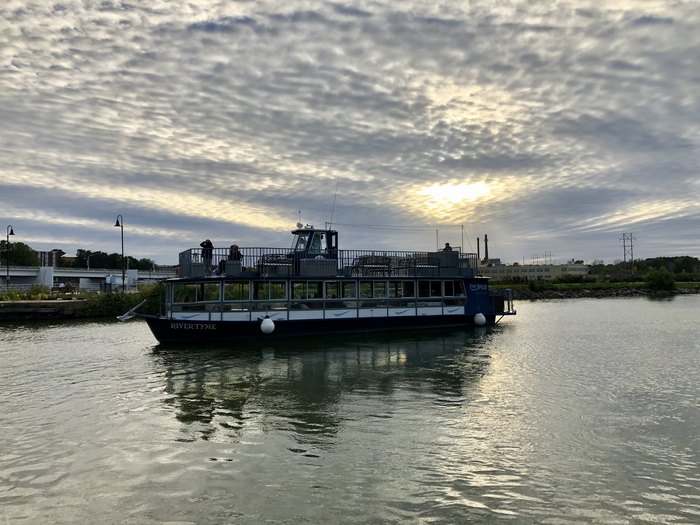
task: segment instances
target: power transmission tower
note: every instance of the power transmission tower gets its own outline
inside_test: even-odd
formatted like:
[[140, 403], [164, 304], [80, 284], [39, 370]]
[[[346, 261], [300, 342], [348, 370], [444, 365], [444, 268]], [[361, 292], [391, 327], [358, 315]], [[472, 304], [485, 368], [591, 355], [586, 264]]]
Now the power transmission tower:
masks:
[[627, 269], [627, 262], [629, 256], [629, 263], [631, 268], [633, 261], [633, 241], [636, 239], [632, 233], [623, 233], [620, 240], [623, 244], [623, 271], [626, 277]]

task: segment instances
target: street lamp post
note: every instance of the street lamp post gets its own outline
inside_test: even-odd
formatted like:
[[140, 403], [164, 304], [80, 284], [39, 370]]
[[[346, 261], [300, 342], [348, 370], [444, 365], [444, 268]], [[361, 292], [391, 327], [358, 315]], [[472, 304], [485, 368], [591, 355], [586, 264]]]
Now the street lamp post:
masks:
[[123, 224], [123, 218], [121, 214], [119, 214], [116, 219], [115, 227], [121, 227], [121, 254], [122, 262], [121, 260], [122, 266], [122, 291], [125, 292], [125, 271], [124, 248]]
[[91, 255], [88, 255], [87, 260], [87, 270], [90, 270], [90, 258], [91, 258], [93, 254], [89, 254]]
[[12, 225], [7, 225], [6, 246], [6, 291], [9, 292], [9, 286], [10, 282], [9, 269], [10, 247], [9, 238], [10, 235], [15, 235], [13, 229]]

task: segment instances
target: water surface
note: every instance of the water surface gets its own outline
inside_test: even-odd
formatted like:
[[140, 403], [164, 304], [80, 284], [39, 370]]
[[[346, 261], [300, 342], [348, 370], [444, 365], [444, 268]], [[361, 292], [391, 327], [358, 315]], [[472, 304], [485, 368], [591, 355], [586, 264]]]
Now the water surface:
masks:
[[236, 353], [226, 346], [206, 349], [161, 347], [141, 321], [0, 325], [0, 506], [4, 523], [356, 523], [700, 523], [700, 337], [700, 296], [685, 296], [662, 302], [638, 298], [517, 303], [518, 315], [496, 327], [421, 334], [311, 339], [248, 345]]

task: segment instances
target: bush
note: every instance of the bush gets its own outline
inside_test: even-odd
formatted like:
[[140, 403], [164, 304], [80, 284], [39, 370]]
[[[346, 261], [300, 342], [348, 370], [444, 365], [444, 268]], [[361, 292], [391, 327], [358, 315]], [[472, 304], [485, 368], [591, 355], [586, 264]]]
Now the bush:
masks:
[[676, 283], [671, 273], [663, 267], [659, 269], [650, 271], [647, 275], [646, 282], [646, 287], [652, 291], [673, 291], [676, 287]]
[[532, 291], [541, 291], [552, 288], [552, 286], [544, 280], [536, 279], [538, 280], [529, 280], [527, 284], [528, 289]]
[[121, 315], [134, 308], [145, 300], [146, 302], [137, 309], [137, 313], [145, 313], [156, 314], [160, 313], [161, 307], [161, 298], [164, 287], [162, 283], [157, 283], [142, 288], [138, 293], [129, 293], [117, 292], [98, 294], [93, 294], [87, 297], [85, 307], [80, 310], [79, 317], [111, 317]]
[[24, 298], [22, 293], [16, 290], [11, 289], [8, 291], [4, 291], [0, 292], [0, 300], [7, 301], [18, 301]]
[[31, 300], [44, 300], [49, 298], [50, 292], [49, 288], [43, 285], [33, 284], [30, 288], [26, 293], [26, 297]]

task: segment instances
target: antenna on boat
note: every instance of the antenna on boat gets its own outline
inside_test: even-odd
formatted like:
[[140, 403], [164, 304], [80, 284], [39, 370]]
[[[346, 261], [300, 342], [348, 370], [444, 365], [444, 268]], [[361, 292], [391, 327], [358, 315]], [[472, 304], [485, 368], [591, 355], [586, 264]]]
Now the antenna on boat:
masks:
[[328, 227], [328, 229], [332, 229], [333, 220], [334, 214], [334, 210], [336, 202], [337, 195], [339, 182], [339, 176], [336, 180], [336, 187], [334, 195], [333, 203], [331, 213], [330, 221]]

